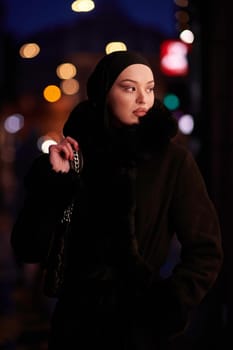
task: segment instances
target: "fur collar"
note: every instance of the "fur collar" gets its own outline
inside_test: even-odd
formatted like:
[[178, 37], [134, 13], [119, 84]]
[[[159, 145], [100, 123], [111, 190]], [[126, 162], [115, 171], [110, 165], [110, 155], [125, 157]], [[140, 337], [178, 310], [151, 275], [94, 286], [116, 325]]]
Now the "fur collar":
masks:
[[172, 116], [169, 110], [157, 98], [154, 105], [144, 118], [140, 118], [140, 124], [132, 126], [124, 126], [119, 129], [107, 129], [104, 125], [104, 112], [97, 112], [90, 102], [87, 100], [80, 103], [74, 108], [64, 126], [63, 132], [65, 136], [70, 136], [76, 139], [79, 143], [84, 155], [87, 151], [90, 155], [94, 148], [96, 150], [108, 151], [119, 147], [119, 152], [125, 151], [130, 153], [139, 150], [142, 152], [150, 152], [166, 143], [177, 134], [177, 122]]

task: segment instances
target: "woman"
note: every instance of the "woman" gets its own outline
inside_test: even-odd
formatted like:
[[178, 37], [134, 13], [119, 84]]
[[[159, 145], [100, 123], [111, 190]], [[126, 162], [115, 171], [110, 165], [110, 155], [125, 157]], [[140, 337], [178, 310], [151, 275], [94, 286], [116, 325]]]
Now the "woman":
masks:
[[[27, 218], [28, 227], [35, 226], [34, 230], [19, 230], [16, 225], [12, 235], [12, 245], [16, 255], [24, 262], [42, 262], [48, 251], [49, 232], [74, 196], [75, 201], [71, 222], [71, 230], [66, 246], [66, 260], [65, 281], [52, 318], [49, 349], [63, 349], [67, 348], [88, 349], [98, 348], [116, 350], [126, 349], [149, 350], [162, 348], [166, 341], [184, 331], [188, 323], [191, 310], [200, 303], [214, 284], [221, 268], [223, 256], [218, 218], [197, 165], [189, 151], [176, 143], [174, 138], [177, 132], [177, 125], [170, 113], [155, 96], [155, 83], [152, 70], [146, 59], [137, 53], [119, 50], [103, 57], [92, 72], [87, 83], [87, 99], [74, 108], [64, 126], [64, 139], [58, 144], [50, 147], [49, 155], [45, 154], [36, 160], [26, 179], [27, 199], [32, 212]], [[160, 271], [168, 257], [170, 244], [175, 234], [181, 245], [180, 260], [166, 279], [161, 277]], [[81, 151], [83, 159], [83, 169], [78, 176], [71, 167], [75, 149]]]

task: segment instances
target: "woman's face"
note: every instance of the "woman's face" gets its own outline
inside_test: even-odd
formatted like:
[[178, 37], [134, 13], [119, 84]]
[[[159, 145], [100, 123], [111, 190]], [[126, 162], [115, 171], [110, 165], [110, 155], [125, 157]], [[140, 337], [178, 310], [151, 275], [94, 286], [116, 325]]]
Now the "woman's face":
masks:
[[152, 70], [148, 66], [141, 64], [133, 64], [124, 69], [117, 78], [111, 88], [108, 94], [107, 99], [107, 103], [110, 110], [113, 115], [120, 124], [125, 124], [130, 125], [139, 123], [139, 119], [146, 115], [147, 111], [153, 106], [154, 102], [154, 79]]

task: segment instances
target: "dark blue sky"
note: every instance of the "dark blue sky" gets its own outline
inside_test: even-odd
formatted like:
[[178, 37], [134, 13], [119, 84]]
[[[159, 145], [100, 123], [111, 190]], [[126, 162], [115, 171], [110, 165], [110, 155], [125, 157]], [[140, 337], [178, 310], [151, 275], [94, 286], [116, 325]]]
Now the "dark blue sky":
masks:
[[[4, 25], [7, 31], [17, 38], [21, 39], [44, 29], [54, 27], [58, 25], [72, 22], [77, 20], [77, 18], [81, 14], [75, 13], [70, 8], [72, 0], [2, 0], [5, 5], [5, 21]], [[163, 33], [168, 36], [174, 36], [176, 32], [175, 31], [174, 10], [173, 6], [174, 2], [173, 0], [95, 0], [96, 8], [110, 2], [110, 3], [117, 2], [119, 7], [124, 11], [127, 16], [136, 22], [146, 25], [151, 26], [155, 29], [159, 29]]]

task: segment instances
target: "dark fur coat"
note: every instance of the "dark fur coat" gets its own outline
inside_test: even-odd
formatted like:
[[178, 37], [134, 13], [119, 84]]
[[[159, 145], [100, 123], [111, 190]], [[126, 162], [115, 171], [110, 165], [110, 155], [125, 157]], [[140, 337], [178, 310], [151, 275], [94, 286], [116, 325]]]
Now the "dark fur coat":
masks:
[[[35, 161], [26, 178], [27, 195], [26, 199], [30, 212], [27, 216], [27, 227], [19, 232], [16, 225], [12, 235], [12, 245], [15, 253], [22, 262], [40, 262], [46, 257], [50, 231], [73, 195], [77, 198], [72, 223], [72, 233], [69, 246], [67, 276], [62, 302], [69, 305], [69, 301], [79, 300], [78, 295], [82, 295], [82, 303], [105, 310], [116, 308], [120, 310], [139, 326], [166, 337], [179, 333], [187, 325], [189, 311], [200, 303], [214, 284], [221, 268], [223, 256], [219, 223], [215, 209], [209, 197], [201, 174], [190, 152], [176, 143], [174, 138], [177, 132], [177, 124], [161, 103], [157, 100], [155, 105], [137, 126], [108, 130], [100, 123], [88, 102], [84, 102], [78, 105], [71, 114], [64, 128], [64, 133], [77, 139], [83, 154], [84, 165], [80, 180], [72, 170], [66, 174], [52, 172], [47, 155], [43, 155]], [[168, 278], [161, 280], [160, 271], [167, 259], [170, 245], [175, 234], [182, 247], [179, 261]], [[114, 286], [117, 293], [106, 296], [108, 286]], [[151, 344], [141, 349], [155, 349]]]

